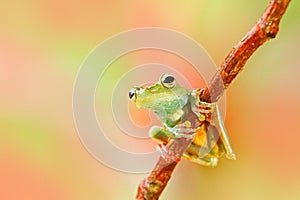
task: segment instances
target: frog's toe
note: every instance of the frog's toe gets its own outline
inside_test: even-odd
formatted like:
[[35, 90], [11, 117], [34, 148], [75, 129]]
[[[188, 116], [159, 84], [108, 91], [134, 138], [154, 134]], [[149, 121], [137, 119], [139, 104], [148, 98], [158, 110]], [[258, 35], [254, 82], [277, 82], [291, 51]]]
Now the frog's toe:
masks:
[[211, 158], [210, 163], [212, 165], [209, 165], [213, 167], [217, 166], [218, 162], [218, 158]]
[[228, 153], [230, 154], [226, 154], [226, 157], [229, 159], [236, 160], [236, 157], [234, 153]]
[[168, 162], [174, 162], [172, 161], [179, 162], [180, 160], [180, 156], [179, 156], [174, 152], [169, 149], [168, 148], [167, 146], [162, 144], [158, 144], [157, 146], [157, 150], [161, 153], [162, 158], [163, 158]]

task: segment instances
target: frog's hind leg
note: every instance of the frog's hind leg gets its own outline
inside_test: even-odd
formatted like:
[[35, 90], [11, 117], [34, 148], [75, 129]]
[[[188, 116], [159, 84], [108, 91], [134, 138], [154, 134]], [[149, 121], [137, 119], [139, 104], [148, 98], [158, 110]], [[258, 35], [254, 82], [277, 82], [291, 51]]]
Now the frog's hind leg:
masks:
[[216, 157], [206, 157], [206, 156], [202, 158], [197, 157], [192, 155], [187, 152], [185, 152], [183, 156], [187, 159], [191, 161], [201, 165], [204, 166], [210, 166], [214, 167], [217, 166], [218, 162], [218, 158]]
[[222, 118], [220, 111], [216, 103], [216, 109], [219, 126], [220, 130], [220, 138], [224, 146], [226, 152], [226, 156], [227, 158], [235, 160], [236, 158], [236, 157], [232, 149], [227, 132], [224, 124]]
[[217, 166], [218, 162], [218, 155], [213, 155], [214, 151], [218, 148], [216, 144], [214, 147], [214, 150], [211, 149], [206, 147], [195, 145], [197, 144], [192, 143], [183, 155], [183, 157], [191, 161], [204, 166], [213, 166], [211, 167]]
[[210, 166], [214, 167], [217, 166], [218, 162], [218, 158], [214, 157], [210, 158], [211, 157], [203, 157], [205, 158], [200, 158], [194, 161], [195, 162], [196, 162], [205, 166]]

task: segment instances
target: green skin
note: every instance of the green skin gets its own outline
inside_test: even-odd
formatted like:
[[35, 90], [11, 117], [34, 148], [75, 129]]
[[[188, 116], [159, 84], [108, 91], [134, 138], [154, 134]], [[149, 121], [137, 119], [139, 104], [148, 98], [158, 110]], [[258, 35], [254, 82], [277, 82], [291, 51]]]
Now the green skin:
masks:
[[161, 121], [167, 126], [171, 127], [175, 125], [183, 114], [182, 108], [186, 105], [188, 101], [189, 93], [186, 89], [178, 84], [174, 87], [170, 89], [165, 87], [159, 82], [154, 85], [146, 88], [136, 88], [136, 100], [135, 100], [137, 108], [150, 110], [154, 111]]
[[[154, 126], [149, 131], [150, 137], [159, 142], [165, 144], [171, 139], [182, 137], [188, 137], [189, 135], [184, 134], [179, 125], [181, 125], [185, 122], [187, 122], [193, 126], [199, 125], [199, 114], [193, 112], [192, 109], [197, 102], [197, 98], [190, 92], [179, 84], [174, 79], [172, 87], [169, 87], [162, 83], [162, 79], [169, 75], [163, 75], [160, 79], [160, 81], [153, 85], [145, 88], [141, 87], [136, 87], [131, 90], [134, 95], [130, 95], [136, 104], [137, 108], [150, 110], [154, 111], [163, 124], [163, 127]], [[205, 137], [199, 137], [196, 143], [196, 138], [183, 155], [187, 159], [202, 165], [209, 166], [216, 166], [219, 157], [226, 153], [228, 158], [235, 158], [230, 146], [229, 142], [225, 140], [218, 132], [226, 131], [224, 127], [218, 128], [219, 124], [222, 126], [222, 123], [219, 123], [215, 127], [213, 123], [204, 123], [199, 127], [192, 127], [198, 131], [195, 137], [204, 133]], [[191, 120], [190, 116], [197, 121]], [[211, 124], [211, 126], [206, 127], [207, 124]], [[225, 139], [228, 139], [225, 132]], [[224, 142], [229, 144], [224, 146]], [[228, 145], [229, 145], [229, 149], [227, 149]]]

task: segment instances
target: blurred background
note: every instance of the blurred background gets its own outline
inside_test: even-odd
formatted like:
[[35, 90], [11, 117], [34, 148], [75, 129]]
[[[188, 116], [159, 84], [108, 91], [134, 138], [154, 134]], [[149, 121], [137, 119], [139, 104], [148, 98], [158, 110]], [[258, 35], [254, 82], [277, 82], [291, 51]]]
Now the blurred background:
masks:
[[[110, 1], [48, 1], [29, 1], [1, 1], [0, 6], [0, 189], [0, 199], [7, 200], [31, 199], [65, 199], [75, 200], [90, 199], [134, 199], [138, 183], [148, 174], [129, 174], [113, 170], [100, 163], [89, 154], [80, 141], [73, 121], [72, 108], [72, 91], [77, 72], [88, 54], [101, 42], [113, 35], [129, 29], [152, 26], [172, 29], [180, 32], [194, 39], [206, 49], [215, 63], [219, 65], [231, 49], [257, 21], [268, 4], [268, 0], [223, 1], [219, 0], [175, 1], [151, 1], [147, 2], [135, 1], [126, 2]], [[207, 168], [182, 160], [176, 169], [171, 180], [161, 197], [162, 200], [201, 199], [286, 199], [293, 200], [300, 199], [300, 137], [299, 116], [300, 110], [299, 69], [300, 1], [292, 1], [281, 23], [280, 30], [276, 38], [262, 46], [247, 63], [244, 70], [228, 89], [227, 94], [225, 123], [237, 157], [236, 161], [222, 159], [216, 168]], [[131, 63], [156, 60], [150, 50], [128, 57], [126, 63]], [[123, 74], [114, 75], [113, 70], [117, 71], [122, 62], [116, 62], [109, 80], [117, 81]], [[149, 141], [147, 149], [155, 149], [155, 143]], [[126, 140], [121, 138], [116, 143], [126, 146]], [[104, 80], [98, 84], [106, 84]]]

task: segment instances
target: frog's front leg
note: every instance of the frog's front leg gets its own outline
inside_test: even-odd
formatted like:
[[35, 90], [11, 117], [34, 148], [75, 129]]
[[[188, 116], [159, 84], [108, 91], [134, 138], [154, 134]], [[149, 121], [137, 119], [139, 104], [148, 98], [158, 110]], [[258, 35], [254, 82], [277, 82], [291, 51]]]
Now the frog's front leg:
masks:
[[174, 153], [170, 150], [168, 149], [167, 145], [170, 139], [174, 139], [174, 134], [170, 133], [166, 127], [153, 126], [149, 131], [149, 136], [153, 139], [160, 143], [157, 145], [157, 149], [161, 154], [162, 157], [166, 160], [170, 160], [179, 161], [180, 159], [178, 156], [174, 155]]
[[190, 127], [190, 123], [188, 122], [184, 122], [186, 123], [179, 124], [173, 127], [170, 127], [166, 125], [162, 127], [155, 126], [150, 129], [149, 134], [153, 139], [161, 143], [157, 145], [158, 152], [159, 150], [160, 152], [162, 157], [167, 160], [179, 161], [181, 156], [179, 156], [171, 150], [169, 149], [167, 145], [170, 139], [180, 138], [193, 139], [196, 130]]
[[183, 123], [175, 126], [174, 127], [170, 127], [166, 125], [162, 127], [158, 126], [153, 126], [149, 131], [149, 136], [158, 142], [167, 143], [169, 139], [180, 138], [193, 138], [196, 131], [196, 129], [190, 127], [190, 122], [187, 121]]

